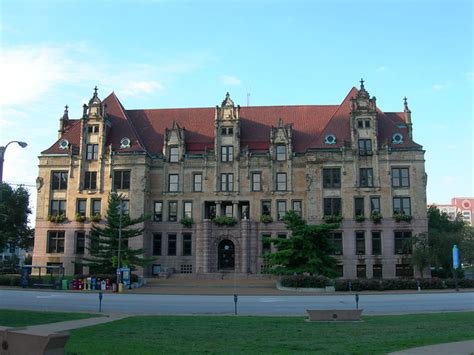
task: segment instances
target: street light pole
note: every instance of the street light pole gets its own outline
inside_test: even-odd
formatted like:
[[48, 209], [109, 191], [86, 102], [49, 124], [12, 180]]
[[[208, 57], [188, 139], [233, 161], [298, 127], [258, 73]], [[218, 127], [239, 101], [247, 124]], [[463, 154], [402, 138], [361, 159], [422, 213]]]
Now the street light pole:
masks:
[[118, 244], [118, 248], [117, 269], [117, 286], [118, 288], [121, 283], [121, 269], [120, 271], [121, 265], [121, 247], [122, 227], [122, 202], [120, 197], [118, 195], [119, 203], [119, 227]]
[[3, 181], [3, 168], [4, 158], [5, 152], [8, 146], [12, 143], [16, 143], [21, 146], [20, 147], [24, 148], [28, 145], [27, 144], [26, 142], [18, 141], [11, 141], [4, 146], [0, 146], [0, 183], [4, 182]]

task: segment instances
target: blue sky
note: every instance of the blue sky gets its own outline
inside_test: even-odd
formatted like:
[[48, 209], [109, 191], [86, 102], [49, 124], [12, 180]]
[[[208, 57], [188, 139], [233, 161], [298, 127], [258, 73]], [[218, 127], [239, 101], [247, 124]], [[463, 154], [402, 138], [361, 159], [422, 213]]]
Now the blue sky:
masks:
[[24, 140], [30, 145], [25, 149], [10, 145], [5, 158], [4, 179], [8, 182], [35, 185], [39, 153], [51, 145], [57, 137], [58, 120], [66, 103], [70, 106], [70, 117], [77, 118], [82, 114], [82, 104], [91, 97], [93, 87], [97, 85], [102, 98], [114, 90], [126, 108], [206, 107], [218, 105], [228, 90], [237, 104], [246, 105], [248, 92], [252, 105], [339, 104], [363, 76], [370, 94], [377, 97], [377, 105], [384, 111], [403, 111], [403, 97], [407, 95], [412, 114], [415, 140], [425, 147], [428, 177], [428, 202], [448, 203], [453, 196], [473, 196], [473, 73], [472, 2], [468, 0], [438, 1], [203, 1], [37, 1], [3, 0], [0, 4], [0, 79], [0, 146], [11, 140]]

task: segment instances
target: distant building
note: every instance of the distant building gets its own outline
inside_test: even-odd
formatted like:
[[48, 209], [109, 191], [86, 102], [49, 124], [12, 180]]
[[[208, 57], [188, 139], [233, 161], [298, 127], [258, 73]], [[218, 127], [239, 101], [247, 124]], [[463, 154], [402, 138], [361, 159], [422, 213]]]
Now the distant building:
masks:
[[[69, 119], [67, 107], [60, 121], [58, 139], [39, 156], [39, 166], [34, 265], [63, 265], [67, 274], [87, 272], [73, 263], [87, 253], [91, 219], [106, 216], [108, 194], [114, 190], [123, 196], [127, 214], [134, 218], [146, 213], [153, 218], [143, 224], [144, 235], [130, 240], [130, 247], [144, 248], [146, 257], [156, 257], [156, 262], [137, 273], [151, 277], [166, 269], [179, 273], [208, 274], [230, 272], [244, 274], [260, 274], [266, 271], [264, 253], [275, 251], [261, 237], [286, 238], [290, 235], [281, 221], [287, 210], [294, 210], [311, 224], [318, 224], [329, 218], [342, 218], [340, 229], [333, 233], [339, 276], [347, 278], [388, 278], [413, 276], [414, 270], [410, 263], [405, 241], [413, 235], [427, 231], [425, 152], [412, 138], [411, 112], [405, 99], [402, 112], [381, 112], [361, 81], [360, 89], [352, 88], [340, 105], [242, 107], [235, 105], [229, 94], [215, 108], [142, 109], [126, 110], [113, 92], [102, 101], [95, 90], [80, 119]], [[217, 216], [234, 217], [235, 225], [218, 227], [212, 220]], [[181, 221], [193, 219], [191, 227]], [[376, 214], [383, 219], [370, 218]]]
[[451, 199], [451, 204], [442, 204], [436, 205], [441, 211], [447, 213], [450, 219], [454, 220], [458, 214], [461, 214], [463, 221], [472, 226], [474, 225], [474, 197], [456, 197]]

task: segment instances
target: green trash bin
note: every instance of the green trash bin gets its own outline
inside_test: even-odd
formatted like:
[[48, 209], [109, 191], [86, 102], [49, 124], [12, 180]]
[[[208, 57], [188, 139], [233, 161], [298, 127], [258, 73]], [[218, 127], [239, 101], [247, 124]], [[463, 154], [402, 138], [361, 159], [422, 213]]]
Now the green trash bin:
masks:
[[62, 282], [62, 290], [68, 290], [68, 281], [67, 279], [63, 279]]

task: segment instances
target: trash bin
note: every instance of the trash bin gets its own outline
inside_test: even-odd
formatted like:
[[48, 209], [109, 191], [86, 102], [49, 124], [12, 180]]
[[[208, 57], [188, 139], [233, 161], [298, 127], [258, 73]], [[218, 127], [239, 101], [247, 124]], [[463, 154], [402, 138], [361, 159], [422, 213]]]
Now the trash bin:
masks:
[[113, 292], [117, 292], [117, 285], [118, 284], [114, 283], [112, 285], [112, 290]]
[[62, 290], [68, 290], [69, 286], [68, 284], [68, 280], [67, 279], [63, 279], [62, 282]]
[[123, 283], [119, 283], [118, 286], [118, 292], [121, 293], [123, 292]]

